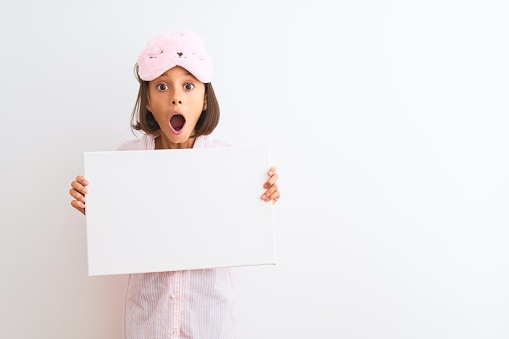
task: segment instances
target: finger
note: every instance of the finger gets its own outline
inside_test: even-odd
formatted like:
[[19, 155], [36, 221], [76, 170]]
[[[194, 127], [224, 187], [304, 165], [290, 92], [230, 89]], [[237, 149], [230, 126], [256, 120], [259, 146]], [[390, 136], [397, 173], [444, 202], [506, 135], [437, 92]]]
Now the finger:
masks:
[[73, 200], [72, 202], [71, 200], [71, 205], [76, 209], [82, 213], [85, 214], [85, 205], [79, 201]]
[[270, 177], [271, 176], [276, 173], [277, 169], [275, 166], [272, 166], [267, 173]]
[[279, 179], [279, 175], [276, 173], [274, 173], [265, 183], [263, 186], [263, 188], [267, 189], [273, 185], [275, 184], [275, 182]]
[[89, 183], [85, 178], [84, 176], [77, 176], [76, 179], [77, 182], [84, 186], [87, 186]]
[[266, 201], [270, 201], [270, 196], [279, 189], [277, 184], [273, 184], [261, 197], [261, 199]]
[[79, 183], [80, 182], [74, 181], [71, 184], [71, 185], [75, 190], [83, 195], [83, 196], [87, 194], [88, 193], [88, 189], [84, 186]]
[[77, 200], [75, 201], [79, 201], [85, 204], [86, 200], [85, 196], [84, 196], [74, 189], [72, 187], [69, 191], [70, 195], [75, 199]]
[[85, 202], [86, 200], [85, 196], [75, 189], [73, 188], [72, 187], [69, 191], [70, 195], [74, 198], [79, 201]]
[[82, 209], [86, 208], [86, 207], [85, 203], [75, 200], [72, 200], [71, 203], [72, 206], [78, 209]]
[[274, 192], [278, 190], [278, 185], [276, 184], [274, 184], [270, 186], [265, 193], [265, 195], [269, 196], [274, 193]]
[[280, 192], [277, 190], [275, 191], [267, 197], [265, 201], [267, 202], [269, 201], [273, 201], [273, 204], [279, 200], [280, 196]]

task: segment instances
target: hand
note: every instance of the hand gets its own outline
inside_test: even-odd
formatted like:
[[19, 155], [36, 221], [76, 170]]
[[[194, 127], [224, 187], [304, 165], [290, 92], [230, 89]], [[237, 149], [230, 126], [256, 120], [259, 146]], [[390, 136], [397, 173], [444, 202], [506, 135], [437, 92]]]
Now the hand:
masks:
[[78, 176], [71, 184], [72, 187], [68, 193], [76, 199], [71, 201], [71, 205], [79, 211], [85, 215], [86, 214], [85, 209], [85, 204], [86, 200], [85, 196], [88, 191], [86, 187], [89, 183], [83, 176]]
[[264, 194], [261, 197], [261, 199], [267, 202], [270, 201], [274, 204], [278, 201], [281, 195], [278, 189], [278, 185], [276, 183], [279, 177], [277, 173], [276, 172], [276, 167], [272, 166], [269, 170], [267, 174], [269, 175], [269, 179], [267, 180], [263, 186], [266, 190]]

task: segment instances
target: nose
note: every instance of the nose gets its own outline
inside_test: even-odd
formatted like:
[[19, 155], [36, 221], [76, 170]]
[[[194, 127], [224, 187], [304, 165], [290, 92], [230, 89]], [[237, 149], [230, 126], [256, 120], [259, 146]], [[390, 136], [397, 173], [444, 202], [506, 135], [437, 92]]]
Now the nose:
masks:
[[178, 104], [182, 104], [180, 93], [177, 89], [176, 91], [174, 91], [172, 98], [172, 102], [171, 100], [172, 105]]

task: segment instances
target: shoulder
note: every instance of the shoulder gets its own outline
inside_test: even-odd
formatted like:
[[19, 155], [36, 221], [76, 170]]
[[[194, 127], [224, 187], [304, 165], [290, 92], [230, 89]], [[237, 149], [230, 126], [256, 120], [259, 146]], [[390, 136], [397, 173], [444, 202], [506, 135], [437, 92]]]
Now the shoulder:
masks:
[[196, 138], [195, 144], [193, 148], [219, 148], [230, 147], [234, 147], [234, 145], [226, 141], [219, 139], [214, 139], [212, 136], [208, 135], [203, 135]]
[[121, 143], [116, 149], [116, 151], [142, 150], [150, 150], [155, 148], [154, 135], [148, 134], [146, 134], [137, 139], [128, 140]]

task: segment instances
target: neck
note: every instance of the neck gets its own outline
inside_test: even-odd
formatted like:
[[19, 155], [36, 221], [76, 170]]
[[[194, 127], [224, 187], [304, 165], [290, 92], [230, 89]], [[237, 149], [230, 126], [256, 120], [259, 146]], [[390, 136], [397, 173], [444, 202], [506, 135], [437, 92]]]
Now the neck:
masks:
[[188, 138], [185, 142], [181, 143], [174, 143], [165, 137], [161, 135], [160, 135], [156, 137], [155, 142], [155, 149], [186, 149], [193, 148], [195, 140], [195, 138]]

